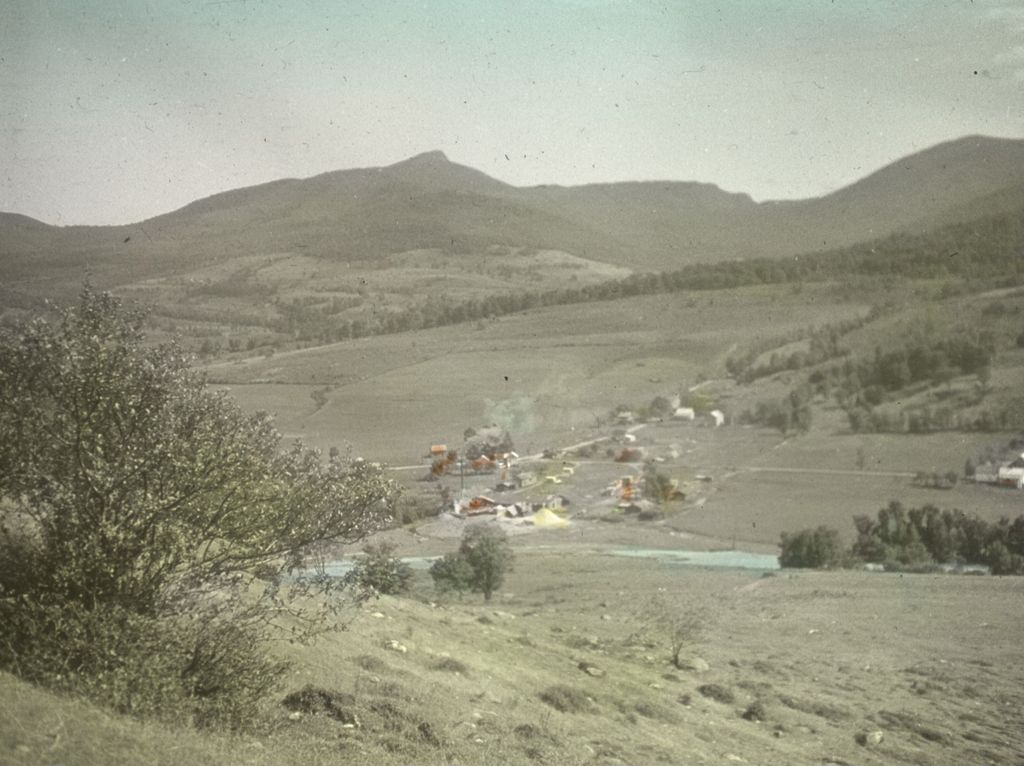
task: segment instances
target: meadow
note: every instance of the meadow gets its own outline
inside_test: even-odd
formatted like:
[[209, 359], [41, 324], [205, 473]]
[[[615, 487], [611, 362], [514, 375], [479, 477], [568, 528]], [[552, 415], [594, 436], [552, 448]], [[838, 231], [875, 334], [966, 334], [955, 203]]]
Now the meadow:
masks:
[[[796, 294], [788, 288], [759, 287], [691, 295], [675, 294], [541, 309], [478, 323], [355, 340], [261, 357], [215, 363], [206, 368], [213, 384], [225, 386], [244, 407], [277, 413], [283, 432], [304, 435], [305, 442], [322, 447], [351, 444], [355, 454], [395, 464], [415, 463], [431, 443], [458, 442], [464, 429], [503, 419], [526, 452], [573, 441], [574, 429], [590, 428], [619, 404], [640, 404], [659, 394], [694, 385], [700, 377], [716, 375], [726, 357], [740, 345], [762, 336], [865, 314], [869, 306], [861, 301], [833, 304], [831, 287], [813, 287]], [[328, 387], [326, 405], [317, 410], [310, 393]]]
[[[1024, 749], [1019, 638], [1024, 591], [1021, 579], [834, 572], [781, 573], [770, 577], [742, 570], [718, 571], [562, 548], [547, 553], [517, 544], [516, 567], [490, 605], [474, 599], [438, 601], [422, 572], [409, 598], [385, 597], [369, 603], [345, 632], [325, 637], [313, 647], [281, 645], [279, 652], [297, 662], [292, 674], [264, 712], [267, 718], [257, 732], [239, 736], [175, 730], [110, 715], [82, 701], [45, 694], [7, 675], [0, 677], [0, 752], [5, 763], [30, 766], [71, 762], [88, 766], [117, 762], [164, 764], [517, 763], [615, 764], [632, 763], [867, 764], [1012, 763]], [[665, 604], [705, 616], [678, 669], [669, 664], [667, 639], [655, 618]], [[306, 695], [286, 708], [284, 698], [311, 685], [329, 696]]]

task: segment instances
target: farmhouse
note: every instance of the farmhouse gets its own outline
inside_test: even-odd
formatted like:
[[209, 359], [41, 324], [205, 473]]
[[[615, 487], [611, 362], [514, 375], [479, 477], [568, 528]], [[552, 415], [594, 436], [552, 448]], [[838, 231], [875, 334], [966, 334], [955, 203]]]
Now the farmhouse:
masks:
[[479, 495], [467, 500], [463, 500], [457, 503], [455, 512], [460, 515], [472, 516], [476, 515], [494, 513], [499, 504], [492, 498], [483, 495]]
[[1024, 489], [1024, 453], [1012, 461], [998, 464], [988, 462], [977, 465], [973, 475], [973, 480], [977, 483], [994, 484], [1019, 489]]
[[486, 455], [482, 455], [472, 460], [470, 464], [473, 471], [478, 473], [485, 472], [489, 472], [495, 470], [495, 461], [490, 458]]
[[1000, 467], [997, 473], [998, 484], [1002, 486], [1007, 486], [1019, 489], [1024, 489], [1024, 452], [1017, 459]]

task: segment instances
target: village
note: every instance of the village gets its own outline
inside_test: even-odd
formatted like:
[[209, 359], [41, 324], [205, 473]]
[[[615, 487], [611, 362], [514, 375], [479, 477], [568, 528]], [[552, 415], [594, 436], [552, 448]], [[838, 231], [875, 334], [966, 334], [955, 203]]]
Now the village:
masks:
[[[847, 534], [855, 514], [871, 514], [901, 492], [921, 503], [952, 504], [965, 509], [991, 506], [991, 513], [1012, 514], [1019, 501], [1014, 493], [979, 493], [981, 487], [1024, 489], [1024, 456], [1014, 442], [997, 452], [987, 449], [975, 464], [969, 459], [954, 493], [960, 471], [912, 471], [909, 459], [902, 464], [870, 453], [896, 446], [884, 438], [867, 439], [851, 433], [826, 467], [810, 467], [800, 455], [815, 450], [812, 439], [773, 432], [727, 413], [736, 407], [724, 386], [719, 390], [705, 388], [695, 408], [693, 396], [659, 396], [643, 407], [617, 406], [591, 430], [572, 434], [581, 440], [566, 446], [541, 446], [496, 424], [464, 430], [460, 444], [434, 442], [424, 453], [419, 483], [440, 499], [440, 514], [415, 528], [419, 537], [454, 537], [467, 521], [491, 520], [515, 536], [533, 532], [568, 530], [593, 542], [616, 541], [652, 547], [699, 547], [767, 552], [775, 549], [780, 533], [800, 528], [818, 512], [810, 498], [840, 486], [864, 487], [834, 514], [836, 528]], [[807, 504], [794, 504], [792, 486], [806, 487]], [[850, 453], [850, 465], [840, 463], [842, 452]], [[922, 482], [921, 476], [938, 476], [942, 481]], [[527, 449], [517, 448], [516, 440], [526, 442]]]
[[[692, 407], [679, 406], [679, 397], [672, 398], [670, 417], [639, 418], [633, 411], [621, 408], [612, 413], [604, 432], [564, 449], [547, 448], [535, 454], [521, 455], [515, 451], [512, 434], [495, 424], [465, 431], [463, 444], [457, 449], [443, 443], [432, 444], [424, 457], [429, 471], [423, 480], [440, 483], [442, 495], [449, 500], [442, 514], [459, 519], [490, 517], [520, 531], [567, 528], [576, 521], [662, 520], [668, 511], [678, 510], [695, 487], [711, 483], [712, 476], [679, 463], [685, 451], [692, 451], [698, 430], [722, 428], [727, 416], [718, 408], [699, 413]], [[654, 428], [672, 429], [668, 440], [651, 437]]]

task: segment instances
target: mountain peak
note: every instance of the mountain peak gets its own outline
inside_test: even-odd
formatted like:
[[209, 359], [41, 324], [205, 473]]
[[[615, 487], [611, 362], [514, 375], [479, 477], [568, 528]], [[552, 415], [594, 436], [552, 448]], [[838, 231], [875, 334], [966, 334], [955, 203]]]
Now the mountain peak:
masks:
[[399, 179], [404, 182], [431, 186], [436, 190], [445, 189], [455, 191], [486, 193], [492, 193], [508, 188], [506, 184], [490, 177], [478, 170], [451, 161], [442, 150], [434, 150], [419, 154], [400, 162], [380, 169], [388, 176]]
[[430, 151], [415, 155], [392, 166], [444, 166], [452, 164], [443, 151], [439, 150]]

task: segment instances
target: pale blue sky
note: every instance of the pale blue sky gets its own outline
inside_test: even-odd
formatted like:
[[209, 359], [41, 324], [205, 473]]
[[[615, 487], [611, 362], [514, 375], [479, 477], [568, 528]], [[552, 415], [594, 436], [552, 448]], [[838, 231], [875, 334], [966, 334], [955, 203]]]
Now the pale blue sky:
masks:
[[422, 151], [441, 148], [452, 159], [515, 185], [649, 179], [704, 180], [763, 199], [813, 196], [841, 187], [908, 153], [970, 133], [1024, 138], [1024, 0], [779, 0], [635, 2], [604, 0], [441, 0], [433, 2], [318, 0], [267, 2], [254, 0], [7, 0], [0, 7], [0, 210], [21, 212], [51, 223], [123, 223], [155, 215], [216, 192], [282, 177], [302, 177], [336, 169], [390, 164]]

